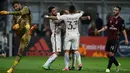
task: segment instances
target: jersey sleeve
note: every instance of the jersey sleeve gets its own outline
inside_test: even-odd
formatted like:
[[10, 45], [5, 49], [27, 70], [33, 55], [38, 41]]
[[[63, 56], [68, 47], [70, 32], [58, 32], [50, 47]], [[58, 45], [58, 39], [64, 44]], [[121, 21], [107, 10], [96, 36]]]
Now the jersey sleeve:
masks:
[[10, 12], [9, 14], [16, 15], [24, 15], [30, 13], [29, 8], [26, 6], [25, 6], [19, 11]]
[[126, 28], [125, 27], [124, 20], [122, 18], [119, 30], [122, 31]]
[[79, 17], [81, 17], [84, 13], [84, 11], [82, 11], [79, 13]]
[[57, 16], [57, 19], [60, 20], [65, 20], [66, 16], [64, 15], [60, 15], [62, 16]]

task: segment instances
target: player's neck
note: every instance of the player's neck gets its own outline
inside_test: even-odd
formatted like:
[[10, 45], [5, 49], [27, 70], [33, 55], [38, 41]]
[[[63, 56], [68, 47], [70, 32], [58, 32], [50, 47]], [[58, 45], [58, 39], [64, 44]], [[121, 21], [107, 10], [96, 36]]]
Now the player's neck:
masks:
[[119, 17], [119, 13], [118, 15], [114, 16], [114, 18], [118, 18]]

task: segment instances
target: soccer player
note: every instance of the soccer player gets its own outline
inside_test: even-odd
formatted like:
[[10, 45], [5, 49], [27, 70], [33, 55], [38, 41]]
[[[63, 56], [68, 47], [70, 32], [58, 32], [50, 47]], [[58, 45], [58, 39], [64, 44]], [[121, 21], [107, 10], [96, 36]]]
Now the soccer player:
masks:
[[[53, 53], [42, 67], [43, 68], [46, 70], [50, 70], [50, 66], [56, 59], [61, 51], [61, 29], [59, 27], [59, 23], [62, 21], [56, 20], [51, 20], [50, 18], [49, 22], [50, 20], [50, 28], [52, 33], [51, 36], [51, 41], [52, 45]], [[51, 5], [48, 9], [49, 14], [52, 16], [57, 16], [61, 14], [58, 14], [56, 8], [52, 6]]]
[[79, 65], [78, 70], [81, 70], [82, 66], [81, 59], [81, 57], [78, 51], [79, 45], [79, 41], [80, 35], [78, 27], [79, 23], [78, 25], [81, 16], [82, 16], [84, 12], [82, 11], [79, 13], [77, 13], [75, 7], [72, 5], [70, 5], [69, 8], [69, 12], [70, 14], [59, 16], [56, 17], [52, 16], [44, 16], [47, 18], [57, 20], [58, 19], [59, 20], [63, 20], [64, 21], [66, 26], [66, 30], [64, 42], [64, 49], [65, 53], [64, 56], [65, 64], [65, 68], [62, 70], [69, 70], [69, 54], [70, 48], [72, 45], [72, 50], [74, 50], [74, 56], [75, 54], [77, 61], [78, 59], [78, 67]]
[[12, 66], [7, 72], [8, 73], [12, 73], [17, 64], [19, 63], [23, 54], [24, 49], [26, 48], [30, 41], [31, 37], [31, 35], [30, 35], [33, 31], [35, 27], [35, 26], [30, 29], [31, 21], [31, 13], [28, 7], [27, 6], [23, 6], [19, 3], [21, 2], [15, 1], [12, 3], [12, 5], [15, 10], [14, 12], [2, 11], [1, 10], [0, 14], [5, 15], [13, 15], [13, 21], [12, 19], [13, 23], [13, 28], [12, 28], [16, 33], [18, 37], [19, 35], [20, 39], [20, 44], [19, 48], [18, 53], [14, 62]]
[[69, 52], [71, 47], [72, 49], [73, 51], [74, 49], [74, 57], [75, 55], [78, 60], [79, 67], [79, 71], [80, 70], [82, 66], [81, 59], [80, 55], [78, 51], [79, 44], [79, 40], [80, 36], [78, 28], [78, 23], [80, 18], [83, 14], [83, 12], [77, 13], [76, 14], [76, 10], [74, 6], [72, 4], [69, 8], [69, 13], [71, 14], [63, 15], [56, 18], [59, 20], [64, 20], [64, 21], [66, 25], [66, 32], [64, 42], [64, 49], [65, 53], [64, 57], [65, 63], [65, 68], [62, 70], [69, 70], [68, 66], [69, 68]]
[[103, 31], [107, 30], [108, 34], [108, 37], [106, 45], [106, 49], [107, 55], [109, 59], [108, 64], [106, 71], [106, 72], [110, 72], [110, 68], [111, 68], [113, 62], [116, 66], [116, 72], [120, 71], [119, 70], [120, 63], [118, 63], [118, 62], [115, 57], [116, 56], [114, 56], [116, 52], [119, 45], [119, 38], [120, 32], [123, 32], [123, 34], [125, 38], [125, 43], [128, 44], [128, 41], [126, 32], [125, 28], [124, 21], [120, 16], [119, 14], [121, 10], [121, 7], [117, 6], [115, 8], [114, 6], [113, 14], [114, 12], [114, 16], [109, 19], [107, 25], [102, 28], [103, 29], [96, 31], [99, 33]]

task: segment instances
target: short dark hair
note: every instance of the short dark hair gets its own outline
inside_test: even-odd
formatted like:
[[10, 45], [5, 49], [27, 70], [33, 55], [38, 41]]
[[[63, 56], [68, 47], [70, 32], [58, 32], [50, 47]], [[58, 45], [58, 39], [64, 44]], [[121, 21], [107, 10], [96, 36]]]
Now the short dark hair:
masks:
[[12, 2], [12, 6], [14, 6], [16, 4], [20, 4], [20, 2], [16, 0]]
[[48, 12], [51, 13], [52, 9], [56, 7], [53, 6], [51, 6], [48, 8]]
[[74, 5], [70, 5], [69, 7], [69, 11], [70, 13], [74, 13], [76, 9]]
[[61, 10], [60, 12], [60, 16], [61, 15], [65, 14], [65, 10]]
[[119, 6], [114, 6], [120, 10], [118, 11], [121, 11], [121, 7]]

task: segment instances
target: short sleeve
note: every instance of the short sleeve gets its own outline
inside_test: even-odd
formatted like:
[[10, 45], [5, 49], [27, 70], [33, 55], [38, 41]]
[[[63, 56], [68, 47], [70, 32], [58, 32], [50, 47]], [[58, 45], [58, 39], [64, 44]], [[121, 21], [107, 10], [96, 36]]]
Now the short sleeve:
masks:
[[84, 13], [84, 11], [82, 11], [79, 13], [79, 17], [81, 17]]
[[121, 22], [119, 30], [120, 28], [120, 31], [123, 31], [125, 28], [124, 20], [122, 18]]

